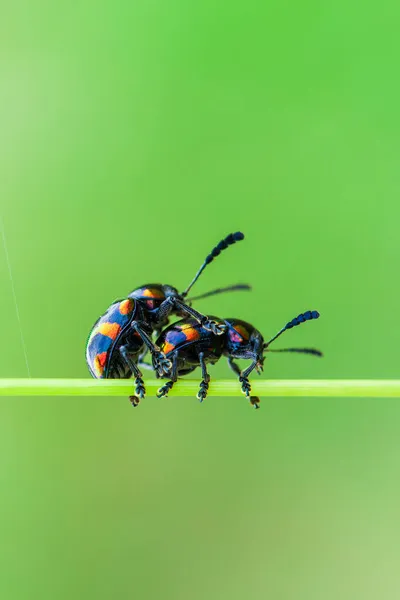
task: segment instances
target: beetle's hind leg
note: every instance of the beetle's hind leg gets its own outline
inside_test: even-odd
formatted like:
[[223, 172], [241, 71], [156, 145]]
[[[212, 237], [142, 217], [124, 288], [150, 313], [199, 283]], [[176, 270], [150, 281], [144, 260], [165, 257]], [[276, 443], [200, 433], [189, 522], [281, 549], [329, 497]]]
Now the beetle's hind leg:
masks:
[[241, 372], [239, 366], [235, 363], [231, 357], [228, 357], [228, 365], [238, 377], [241, 384], [241, 390], [246, 396], [249, 401], [256, 409], [260, 407], [260, 399], [256, 396], [250, 396], [251, 389], [251, 385], [249, 381], [248, 376], [251, 372], [256, 366], [253, 362], [245, 371]]
[[160, 349], [151, 339], [144, 330], [144, 329], [137, 321], [133, 321], [131, 324], [132, 329], [136, 331], [152, 355], [153, 358], [156, 362], [157, 367], [159, 367], [163, 372], [167, 373], [171, 366], [171, 362], [166, 358], [164, 353]]
[[157, 398], [167, 397], [168, 393], [172, 388], [174, 384], [177, 380], [178, 362], [178, 351], [174, 351], [172, 358], [172, 363], [171, 374], [170, 376], [171, 380], [167, 382], [157, 390]]
[[145, 398], [145, 386], [142, 378], [142, 374], [140, 370], [136, 364], [132, 361], [128, 354], [127, 346], [121, 346], [119, 350], [123, 359], [129, 368], [131, 372], [135, 378], [135, 395], [130, 396], [129, 398], [131, 402], [134, 407], [138, 405], [141, 399]]
[[201, 403], [207, 397], [210, 379], [210, 376], [207, 370], [206, 364], [204, 358], [204, 352], [199, 352], [199, 360], [202, 371], [202, 380], [200, 384], [200, 388], [197, 397]]

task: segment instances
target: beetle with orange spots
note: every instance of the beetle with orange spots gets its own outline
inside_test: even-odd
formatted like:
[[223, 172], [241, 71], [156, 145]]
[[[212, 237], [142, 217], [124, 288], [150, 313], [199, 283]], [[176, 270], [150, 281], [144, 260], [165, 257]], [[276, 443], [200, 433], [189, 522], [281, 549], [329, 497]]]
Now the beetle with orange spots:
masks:
[[153, 363], [159, 373], [167, 373], [171, 367], [171, 363], [161, 348], [151, 340], [153, 332], [157, 337], [168, 324], [171, 315], [191, 318], [202, 330], [207, 331], [217, 338], [225, 333], [227, 325], [209, 318], [191, 307], [191, 301], [230, 291], [251, 289], [247, 284], [239, 284], [213, 290], [191, 299], [187, 299], [187, 295], [206, 267], [225, 249], [244, 238], [241, 232], [230, 234], [218, 243], [206, 258], [188, 287], [181, 293], [173, 286], [161, 284], [146, 284], [135, 289], [126, 298], [114, 302], [98, 320], [93, 327], [87, 342], [86, 351], [86, 359], [91, 375], [96, 378], [128, 378], [133, 376], [135, 380], [135, 395], [131, 396], [132, 405], [136, 406], [145, 394], [145, 388], [140, 368], [153, 368], [143, 361], [146, 352], [151, 353]]
[[[201, 402], [206, 398], [209, 386], [210, 378], [207, 368], [207, 364], [215, 364], [222, 356], [226, 356], [230, 367], [238, 377], [243, 392], [255, 408], [259, 408], [260, 398], [251, 395], [251, 387], [248, 377], [255, 368], [259, 375], [263, 371], [264, 353], [269, 352], [292, 352], [308, 354], [316, 356], [322, 356], [321, 351], [310, 348], [299, 348], [269, 349], [270, 344], [286, 331], [304, 322], [319, 318], [320, 314], [316, 311], [307, 311], [288, 322], [275, 336], [265, 343], [262, 334], [251, 324], [241, 320], [232, 318], [222, 319], [212, 316], [211, 319], [225, 325], [226, 329], [222, 335], [218, 336], [206, 329], [193, 319], [181, 320], [165, 329], [157, 340], [157, 344], [171, 362], [171, 366], [168, 371], [162, 370], [154, 362], [154, 368], [159, 378], [170, 378], [158, 391], [157, 397], [165, 397], [172, 388], [178, 378], [192, 372], [199, 366], [202, 371], [202, 379], [197, 397]], [[235, 359], [251, 360], [251, 364], [244, 371], [240, 369]]]

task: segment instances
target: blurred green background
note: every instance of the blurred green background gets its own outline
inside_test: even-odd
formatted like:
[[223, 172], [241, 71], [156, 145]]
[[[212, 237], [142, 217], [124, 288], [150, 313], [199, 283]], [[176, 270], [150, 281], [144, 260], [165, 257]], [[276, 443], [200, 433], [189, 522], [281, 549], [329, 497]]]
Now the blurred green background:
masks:
[[[114, 299], [147, 282], [160, 281], [184, 288], [212, 246], [232, 230], [243, 229], [247, 240], [227, 251], [208, 269], [194, 291], [240, 282], [252, 282], [255, 291], [218, 297], [197, 303], [198, 310], [250, 320], [268, 337], [302, 310], [319, 309], [322, 319], [290, 332], [276, 345], [312, 345], [325, 351], [325, 359], [277, 354], [267, 359], [265, 378], [398, 378], [399, 218], [400, 162], [399, 2], [283, 2], [201, 2], [38, 1], [4, 5], [0, 22], [0, 156], [1, 208], [31, 370], [34, 377], [88, 377], [84, 356], [85, 339], [94, 321]], [[0, 596], [8, 600], [68, 598], [256, 599], [307, 600], [399, 598], [400, 402], [386, 399], [264, 399], [261, 411], [253, 411], [243, 398], [210, 398], [201, 407], [195, 399], [171, 397], [167, 400], [147, 399], [135, 412], [124, 398], [59, 398], [1, 399], [0, 413]], [[5, 255], [1, 250], [2, 378], [27, 376]], [[217, 378], [232, 377], [223, 361], [213, 371]]]

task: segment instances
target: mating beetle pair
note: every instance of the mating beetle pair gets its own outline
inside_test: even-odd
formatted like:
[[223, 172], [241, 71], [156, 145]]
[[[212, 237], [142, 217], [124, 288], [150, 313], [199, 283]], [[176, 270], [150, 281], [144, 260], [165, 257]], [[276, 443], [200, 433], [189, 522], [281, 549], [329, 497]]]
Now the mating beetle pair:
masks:
[[[241, 232], [230, 234], [217, 245], [206, 258], [190, 284], [181, 295], [174, 286], [159, 284], [148, 284], [135, 289], [124, 299], [115, 301], [97, 321], [93, 327], [87, 342], [86, 351], [86, 360], [92, 376], [96, 378], [122, 378], [135, 376], [135, 396], [132, 400], [144, 398], [145, 388], [140, 368], [149, 366], [142, 360], [149, 350], [158, 373], [167, 373], [172, 366], [170, 361], [151, 338], [154, 331], [158, 336], [162, 329], [168, 325], [170, 315], [192, 318], [206, 330], [218, 336], [225, 331], [226, 325], [214, 321], [195, 310], [185, 302], [185, 298], [206, 267], [225, 249], [244, 238]], [[233, 290], [250, 289], [248, 285], [236, 285], [211, 291], [192, 300]]]
[[[208, 255], [186, 290], [180, 294], [175, 287], [161, 284], [148, 284], [135, 289], [124, 299], [115, 301], [98, 320], [93, 327], [86, 346], [86, 360], [92, 376], [96, 378], [122, 378], [134, 376], [135, 384], [135, 394], [129, 398], [135, 407], [145, 395], [145, 388], [140, 368], [152, 368], [143, 360], [147, 352], [151, 353], [152, 365], [157, 377], [171, 379], [159, 389], [158, 397], [165, 396], [179, 376], [185, 375], [200, 366], [202, 370], [202, 380], [197, 398], [202, 401], [206, 397], [210, 380], [206, 366], [207, 362], [213, 364], [223, 355], [227, 356], [229, 365], [239, 377], [243, 391], [256, 408], [259, 404], [258, 398], [249, 396], [251, 389], [248, 377], [253, 369], [260, 373], [264, 362], [263, 352], [269, 351], [268, 345], [285, 331], [302, 322], [320, 317], [316, 311], [309, 311], [292, 320], [273, 338], [265, 344], [262, 335], [251, 325], [237, 319], [221, 319], [204, 315], [193, 309], [188, 302], [229, 291], [251, 288], [244, 283], [216, 289], [186, 301], [188, 293], [206, 267], [226, 248], [245, 238], [241, 231], [227, 235]], [[242, 372], [232, 360], [236, 358], [252, 359], [251, 365]], [[317, 355], [322, 353], [312, 349], [287, 349], [282, 351], [302, 352]], [[168, 327], [170, 314], [185, 318]], [[158, 338], [154, 344], [152, 338], [153, 332]]]

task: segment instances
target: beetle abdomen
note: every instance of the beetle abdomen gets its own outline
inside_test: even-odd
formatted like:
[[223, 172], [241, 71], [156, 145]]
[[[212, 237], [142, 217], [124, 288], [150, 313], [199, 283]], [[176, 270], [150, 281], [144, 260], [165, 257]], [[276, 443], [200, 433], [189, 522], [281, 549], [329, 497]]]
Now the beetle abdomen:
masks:
[[103, 316], [101, 316], [95, 324], [88, 339], [86, 349], [86, 360], [90, 371], [93, 377], [98, 378], [107, 378], [109, 375], [109, 368], [114, 349], [121, 340], [122, 336], [126, 333], [136, 313], [136, 304], [135, 300], [129, 298], [123, 300], [117, 301], [111, 305]]

